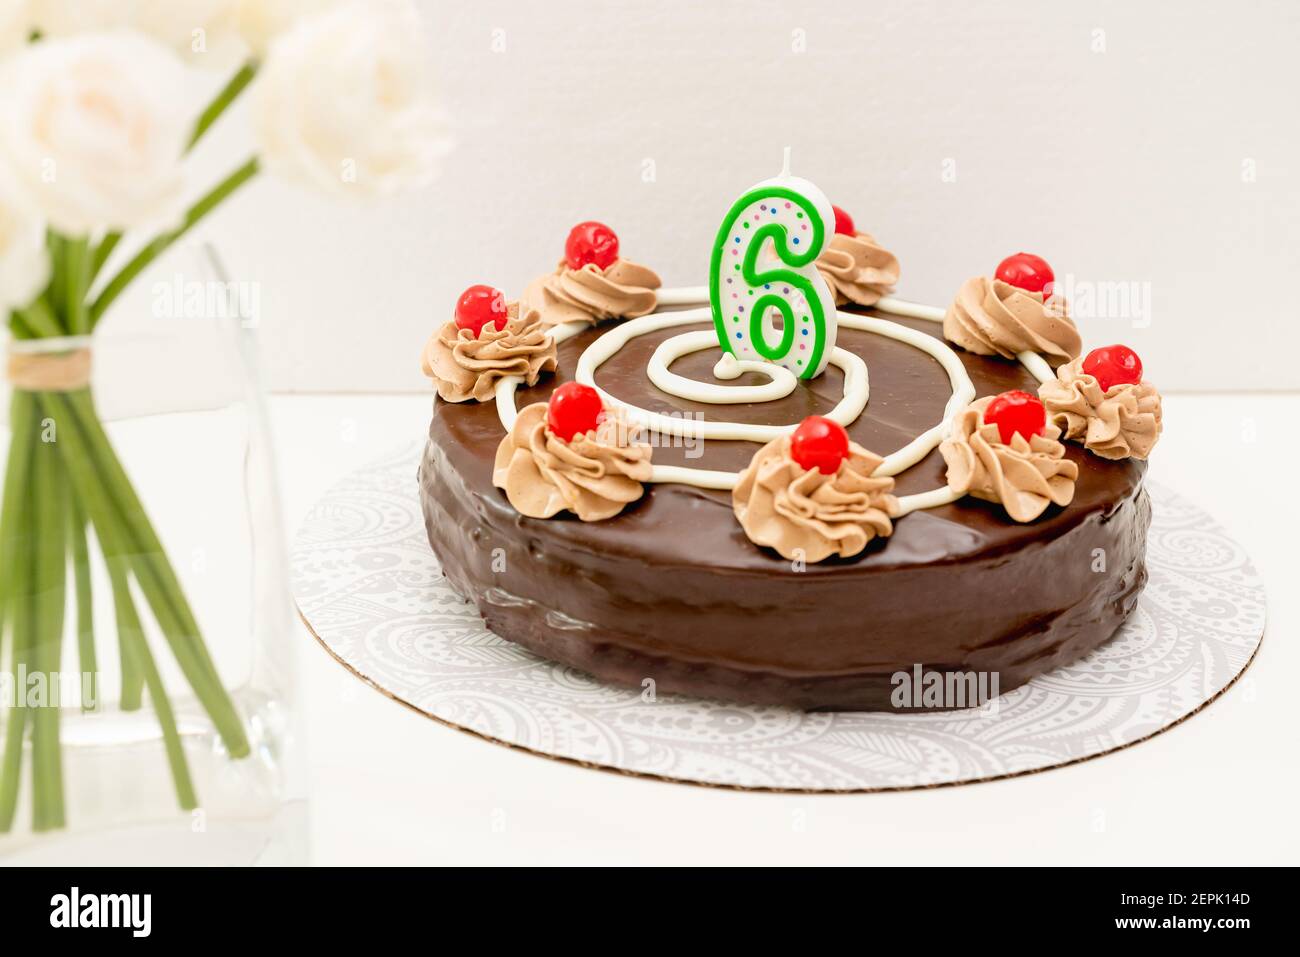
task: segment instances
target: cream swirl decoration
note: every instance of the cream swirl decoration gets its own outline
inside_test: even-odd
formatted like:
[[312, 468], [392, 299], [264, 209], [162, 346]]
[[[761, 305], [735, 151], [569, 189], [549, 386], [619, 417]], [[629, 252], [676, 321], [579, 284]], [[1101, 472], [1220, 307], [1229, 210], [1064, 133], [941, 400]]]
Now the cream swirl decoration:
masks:
[[860, 232], [853, 236], [837, 233], [831, 237], [828, 247], [817, 260], [816, 265], [833, 293], [836, 305], [851, 303], [863, 306], [873, 306], [883, 297], [890, 295], [900, 276], [900, 269], [897, 257], [878, 243], [870, 234]]
[[1045, 305], [1040, 293], [1026, 291], [989, 277], [976, 277], [965, 281], [943, 319], [943, 330], [947, 339], [970, 352], [1013, 359], [1022, 353], [1040, 353], [1062, 361], [1074, 358], [1082, 351], [1082, 341], [1074, 322], [1068, 317], [1064, 301], [1058, 298]]
[[472, 330], [459, 328], [454, 321], [448, 321], [431, 336], [422, 355], [422, 371], [434, 380], [440, 398], [450, 402], [463, 402], [472, 398], [482, 403], [494, 398], [496, 382], [507, 376], [517, 376], [529, 386], [535, 385], [543, 372], [555, 371], [557, 364], [556, 345], [548, 329], [541, 324], [535, 312], [526, 311], [521, 318], [519, 303], [510, 303], [506, 306], [508, 321], [504, 328], [498, 330], [493, 322], [485, 322], [476, 338]]
[[596, 429], [565, 442], [547, 430], [547, 403], [536, 403], [521, 410], [511, 430], [499, 445], [494, 464], [493, 485], [505, 490], [508, 500], [521, 514], [535, 518], [548, 518], [566, 509], [583, 521], [598, 521], [612, 517], [644, 493], [643, 483], [650, 478], [652, 448], [634, 441], [637, 435], [616, 415], [607, 415]]
[[656, 291], [662, 283], [657, 274], [648, 268], [625, 259], [617, 259], [603, 270], [593, 262], [575, 270], [562, 260], [555, 271], [537, 278], [526, 288], [521, 300], [524, 307], [536, 310], [545, 324], [554, 325], [572, 322], [594, 323], [606, 319], [639, 317], [654, 311], [657, 305]]
[[1049, 423], [1042, 432], [1027, 441], [1020, 433], [1013, 433], [1011, 443], [1002, 442], [998, 425], [984, 422], [984, 413], [994, 397], [984, 397], [970, 404], [955, 420], [951, 437], [939, 446], [948, 467], [947, 482], [952, 491], [1001, 504], [1012, 519], [1021, 523], [1037, 519], [1051, 503], [1062, 507], [1072, 502], [1079, 466], [1064, 457], [1064, 447], [1059, 440], [1059, 430]]
[[1050, 419], [1068, 440], [1081, 442], [1088, 450], [1105, 459], [1147, 458], [1160, 435], [1162, 427], [1162, 409], [1161, 396], [1153, 385], [1147, 382], [1117, 384], [1103, 391], [1096, 377], [1082, 370], [1082, 359], [1077, 359], [1058, 367], [1057, 378], [1040, 385], [1039, 396]]
[[787, 559], [818, 562], [833, 555], [849, 557], [860, 553], [872, 539], [892, 534], [892, 518], [900, 513], [899, 501], [892, 493], [894, 479], [874, 475], [884, 459], [851, 442], [848, 457], [833, 475], [802, 468], [791, 456], [791, 439], [783, 435], [761, 448], [741, 475], [732, 493], [734, 513], [751, 542], [770, 547]]
[[[949, 467], [947, 484], [934, 490], [894, 497], [886, 510], [891, 521], [914, 511], [949, 504], [968, 494], [1001, 503], [1016, 521], [1031, 521], [1053, 504], [1064, 505], [1072, 501], [1078, 465], [1065, 458], [1057, 427], [1051, 425], [1030, 443], [1015, 435], [1011, 444], [1001, 443], [997, 428], [983, 424], [983, 409], [992, 398], [973, 403], [975, 389], [958, 354], [944, 340], [885, 318], [837, 312], [839, 326], [880, 335], [917, 347], [934, 358], [947, 373], [953, 391], [942, 417], [934, 426], [879, 461], [869, 474], [873, 481], [896, 476], [939, 447]], [[709, 308], [651, 314], [632, 319], [606, 331], [580, 354], [574, 380], [595, 387], [606, 405], [633, 426], [671, 436], [774, 443], [794, 432], [797, 423], [765, 425], [658, 415], [624, 402], [595, 385], [596, 370], [634, 338], [666, 328], [707, 323]], [[717, 344], [712, 332], [690, 331], [663, 340], [647, 364], [647, 377], [665, 393], [689, 401], [717, 404], [764, 402], [789, 394], [790, 385], [779, 366], [770, 363], [752, 371], [740, 361], [725, 355], [714, 369], [715, 379], [728, 380], [746, 371], [762, 372], [769, 380], [751, 387], [696, 381], [672, 373], [668, 367], [679, 357]], [[682, 484], [711, 489], [736, 490], [745, 473], [650, 464], [647, 457], [636, 481]], [[855, 369], [861, 358], [849, 352], [840, 364], [845, 372], [845, 398], [826, 416], [847, 425], [865, 409], [869, 392], [865, 362], [859, 375]], [[514, 436], [519, 417], [514, 396], [523, 379], [507, 375], [496, 383], [496, 405], [502, 426]], [[938, 323], [946, 321], [944, 310], [886, 296], [875, 307], [880, 311]], [[687, 306], [708, 298], [703, 286], [661, 290], [660, 302]], [[1042, 381], [1052, 378], [1052, 370], [1036, 351], [1024, 349], [1014, 356]], [[591, 328], [590, 320], [554, 325], [551, 335], [557, 345]], [[1056, 337], [1069, 348], [1079, 348], [1073, 324], [1064, 319], [1068, 333]], [[1043, 309], [1035, 293], [1023, 295]]]

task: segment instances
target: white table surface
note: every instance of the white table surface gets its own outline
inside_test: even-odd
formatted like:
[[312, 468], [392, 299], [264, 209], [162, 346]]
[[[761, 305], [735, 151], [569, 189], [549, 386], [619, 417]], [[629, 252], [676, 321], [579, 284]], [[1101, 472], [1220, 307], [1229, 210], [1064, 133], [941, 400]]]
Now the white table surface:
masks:
[[[1300, 396], [1295, 393], [1166, 396], [1167, 431], [1154, 455], [1150, 475], [1209, 509], [1248, 548], [1268, 588], [1269, 624], [1263, 645], [1251, 669], [1219, 700], [1184, 723], [1142, 744], [1081, 764], [1010, 780], [917, 792], [820, 796], [747, 793], [659, 782], [586, 769], [507, 749], [440, 726], [372, 690], [335, 662], [304, 630], [297, 650], [306, 728], [311, 857], [318, 864], [582, 863], [885, 864], [1227, 864], [1300, 863], [1300, 694], [1300, 574], [1300, 509], [1288, 499], [1300, 478]], [[292, 535], [317, 498], [350, 470], [426, 431], [431, 401], [428, 396], [275, 396], [271, 403], [288, 524]]]

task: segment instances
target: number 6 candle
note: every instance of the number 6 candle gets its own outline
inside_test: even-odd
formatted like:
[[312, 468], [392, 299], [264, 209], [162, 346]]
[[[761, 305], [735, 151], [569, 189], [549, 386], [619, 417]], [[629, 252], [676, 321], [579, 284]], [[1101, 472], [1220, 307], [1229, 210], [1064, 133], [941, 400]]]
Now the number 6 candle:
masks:
[[833, 295], [814, 264], [833, 233], [834, 214], [828, 198], [812, 183], [789, 173], [790, 150], [786, 148], [782, 174], [754, 185], [735, 201], [719, 229], [712, 253], [709, 290], [712, 314], [722, 350], [738, 359], [773, 362], [808, 380], [824, 371], [836, 342], [836, 316]]

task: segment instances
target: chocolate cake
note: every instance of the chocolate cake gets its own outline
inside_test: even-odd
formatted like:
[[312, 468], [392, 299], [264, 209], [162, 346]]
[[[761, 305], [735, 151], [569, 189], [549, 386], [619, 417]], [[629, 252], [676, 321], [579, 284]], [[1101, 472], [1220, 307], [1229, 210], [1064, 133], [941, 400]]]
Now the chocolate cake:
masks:
[[[429, 538], [450, 584], [477, 607], [491, 630], [531, 651], [618, 685], [811, 710], [893, 710], [983, 704], [950, 696], [976, 675], [996, 695], [1079, 658], [1110, 640], [1132, 610], [1146, 580], [1145, 547], [1151, 507], [1142, 485], [1146, 458], [1161, 429], [1159, 397], [1130, 349], [1112, 345], [1086, 354], [1065, 303], [1052, 296], [1050, 266], [1027, 253], [1007, 258], [994, 275], [965, 282], [946, 311], [893, 299], [898, 261], [807, 183], [784, 175], [744, 193], [717, 234], [710, 289], [662, 289], [655, 273], [619, 257], [617, 238], [598, 222], [575, 226], [561, 264], [512, 304], [490, 287], [471, 287], [425, 349], [424, 366], [439, 388], [418, 481]], [[914, 686], [917, 679], [950, 692], [931, 698]], [[709, 308], [676, 311], [708, 298]]]
[[[477, 605], [490, 630], [540, 654], [619, 684], [641, 686], [650, 678], [660, 691], [815, 709], [891, 709], [892, 677], [919, 664], [928, 670], [997, 673], [1004, 693], [1107, 642], [1132, 609], [1146, 578], [1144, 555], [1151, 508], [1142, 486], [1144, 462], [1105, 460], [1073, 445], [1065, 453], [1080, 469], [1074, 501], [1026, 524], [1008, 521], [996, 504], [970, 498], [900, 517], [890, 537], [876, 539], [858, 556], [807, 564], [800, 572], [774, 551], [755, 546], [737, 525], [729, 492], [669, 483], [648, 485], [641, 500], [609, 520], [585, 523], [573, 516], [533, 519], [519, 515], [492, 481], [494, 459], [504, 431], [492, 403], [454, 404], [437, 399], [419, 479], [429, 539], [452, 586]], [[864, 357], [872, 376], [869, 408], [847, 431], [863, 447], [892, 451], [938, 421], [949, 393], [946, 376], [936, 361], [901, 343], [860, 332], [840, 331], [840, 345]], [[611, 394], [663, 411], [714, 412], [706, 405], [669, 399], [645, 380], [646, 361], [669, 331], [640, 337], [599, 370], [595, 381]], [[791, 421], [830, 410], [840, 393], [843, 373], [832, 367], [811, 385], [776, 403], [745, 410], [745, 421]], [[704, 442], [700, 458], [688, 459], [697, 449], [654, 447], [655, 462], [738, 471], [759, 447], [751, 442]], [[1034, 378], [1015, 362], [960, 353], [980, 396], [1036, 386]], [[580, 353], [607, 329], [597, 326], [559, 345], [556, 377], [518, 393], [520, 407], [547, 398], [554, 387], [571, 379]], [[937, 450], [897, 478], [904, 495], [944, 485], [944, 460]], [[712, 357], [699, 353], [681, 359], [673, 369], [691, 378], [709, 378]], [[937, 336], [940, 327], [926, 320], [894, 320]]]

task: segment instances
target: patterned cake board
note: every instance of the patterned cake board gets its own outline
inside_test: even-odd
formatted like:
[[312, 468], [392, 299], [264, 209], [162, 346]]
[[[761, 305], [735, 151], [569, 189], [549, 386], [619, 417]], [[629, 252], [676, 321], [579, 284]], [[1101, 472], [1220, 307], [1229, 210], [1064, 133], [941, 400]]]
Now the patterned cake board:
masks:
[[1096, 653], [1004, 695], [985, 709], [905, 714], [803, 712], [664, 695], [647, 701], [641, 691], [606, 685], [579, 671], [542, 659], [487, 631], [473, 605], [460, 599], [443, 579], [426, 537], [415, 476], [423, 443], [413, 443], [347, 476], [312, 509], [294, 546], [294, 590], [302, 618], [323, 646], [348, 669], [380, 691], [443, 724], [504, 744], [583, 765], [682, 782], [749, 789], [809, 791], [896, 790], [973, 782], [1029, 773], [1093, 758], [1144, 740], [1183, 721], [1225, 691], [1247, 669], [1261, 642], [1265, 621], [1264, 589], [1246, 553], [1205, 512], [1158, 485], [1150, 486], [1154, 516], [1148, 544], [1149, 584], [1119, 635]]

